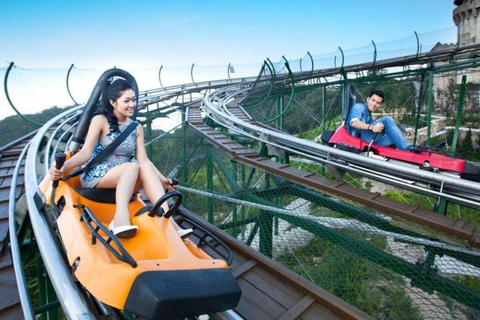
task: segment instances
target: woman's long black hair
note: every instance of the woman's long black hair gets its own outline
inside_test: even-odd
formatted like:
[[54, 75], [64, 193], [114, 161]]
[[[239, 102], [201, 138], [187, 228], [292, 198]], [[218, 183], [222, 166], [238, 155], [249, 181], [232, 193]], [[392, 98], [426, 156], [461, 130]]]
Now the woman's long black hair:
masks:
[[116, 79], [111, 82], [107, 81], [102, 93], [100, 100], [100, 105], [96, 114], [101, 114], [105, 116], [109, 124], [111, 130], [119, 132], [119, 128], [118, 121], [113, 112], [113, 107], [110, 102], [110, 100], [116, 101], [121, 96], [124, 91], [131, 89], [133, 90], [132, 86], [124, 79]]

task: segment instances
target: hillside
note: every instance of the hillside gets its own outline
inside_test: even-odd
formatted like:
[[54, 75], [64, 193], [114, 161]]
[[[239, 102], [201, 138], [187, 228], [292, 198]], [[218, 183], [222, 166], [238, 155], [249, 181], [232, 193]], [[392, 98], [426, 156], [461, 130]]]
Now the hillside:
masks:
[[[39, 128], [40, 127], [27, 121], [16, 115], [0, 120], [0, 147], [5, 145], [10, 142], [23, 136]], [[47, 122], [53, 117], [72, 107], [58, 108], [56, 106], [42, 111], [42, 112], [34, 114], [29, 114], [23, 115], [31, 120], [42, 124]]]

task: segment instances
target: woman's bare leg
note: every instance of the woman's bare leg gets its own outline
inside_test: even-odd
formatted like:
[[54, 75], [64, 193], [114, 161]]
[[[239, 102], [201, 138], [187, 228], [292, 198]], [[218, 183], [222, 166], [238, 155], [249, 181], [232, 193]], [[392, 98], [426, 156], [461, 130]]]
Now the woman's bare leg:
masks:
[[154, 162], [149, 161], [149, 162], [152, 167], [152, 168], [157, 176], [160, 180], [165, 179], [167, 178], [156, 168], [156, 166], [152, 163]]
[[[146, 162], [139, 165], [140, 169], [139, 177], [142, 182], [143, 188], [146, 194], [148, 199], [152, 202], [156, 201], [165, 194], [164, 187], [161, 182], [157, 175], [151, 162]], [[162, 207], [165, 213], [169, 210], [168, 203], [164, 202], [161, 207]]]
[[114, 218], [114, 226], [126, 226], [131, 225], [128, 209], [128, 203], [134, 191], [139, 175], [139, 168], [138, 164], [129, 162], [116, 166], [108, 171], [96, 186], [98, 188], [116, 188], [116, 212]]
[[[140, 178], [143, 184], [143, 188], [148, 198], [152, 202], [157, 200], [165, 194], [163, 185], [160, 180], [165, 178], [152, 163], [149, 161], [140, 165]], [[173, 218], [169, 219], [176, 230], [182, 230], [174, 220]], [[167, 202], [164, 202], [161, 207], [162, 207], [165, 213], [168, 212], [169, 208]]]

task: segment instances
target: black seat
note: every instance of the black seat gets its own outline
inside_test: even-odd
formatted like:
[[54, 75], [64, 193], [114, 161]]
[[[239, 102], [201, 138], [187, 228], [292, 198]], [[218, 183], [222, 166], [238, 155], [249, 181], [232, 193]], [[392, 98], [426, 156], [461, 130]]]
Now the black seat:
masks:
[[[94, 201], [99, 203], [114, 204], [116, 203], [116, 189], [98, 188], [75, 188], [74, 190], [80, 194], [83, 197], [89, 200]], [[130, 202], [134, 200], [134, 199], [133, 195], [130, 201]]]
[[443, 141], [439, 143], [432, 148], [433, 153], [434, 152], [437, 152], [438, 151], [444, 147], [445, 147], [446, 143], [447, 142]]
[[356, 104], [356, 92], [353, 83], [348, 83], [346, 87], [344, 95], [345, 95], [346, 106], [343, 113], [342, 118], [342, 120], [346, 123], [349, 113], [351, 107], [355, 104]]

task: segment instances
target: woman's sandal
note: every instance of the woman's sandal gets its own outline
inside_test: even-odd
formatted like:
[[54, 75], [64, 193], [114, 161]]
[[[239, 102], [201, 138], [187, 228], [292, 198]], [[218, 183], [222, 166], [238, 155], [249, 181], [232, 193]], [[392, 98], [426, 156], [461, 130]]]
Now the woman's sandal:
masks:
[[135, 225], [128, 225], [116, 227], [114, 225], [114, 221], [113, 219], [109, 226], [109, 229], [116, 237], [121, 238], [132, 238], [136, 233], [138, 229], [139, 228]]
[[178, 229], [177, 232], [178, 234], [181, 238], [182, 239], [188, 238], [193, 232], [193, 230], [191, 229]]

